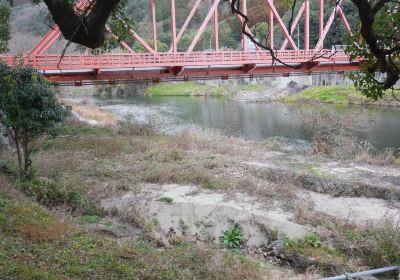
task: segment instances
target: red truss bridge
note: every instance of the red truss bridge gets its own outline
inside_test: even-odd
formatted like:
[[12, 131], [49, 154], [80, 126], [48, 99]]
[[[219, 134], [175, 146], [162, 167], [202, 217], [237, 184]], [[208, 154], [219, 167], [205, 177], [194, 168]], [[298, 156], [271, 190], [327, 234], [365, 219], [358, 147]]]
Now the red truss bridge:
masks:
[[[80, 54], [68, 54], [64, 55], [48, 53], [49, 48], [62, 34], [56, 25], [37, 45], [29, 54], [24, 54], [17, 58], [11, 55], [1, 55], [0, 60], [4, 61], [11, 66], [20, 63], [34, 67], [42, 73], [55, 84], [66, 85], [80, 85], [94, 83], [109, 83], [126, 82], [134, 80], [151, 80], [155, 82], [166, 80], [225, 79], [244, 77], [256, 77], [274, 75], [281, 75], [310, 74], [324, 72], [339, 72], [359, 70], [359, 61], [350, 62], [348, 57], [342, 49], [324, 49], [324, 41], [337, 15], [340, 19], [348, 33], [352, 32], [339, 2], [332, 10], [329, 18], [324, 24], [324, 0], [319, 0], [319, 37], [318, 42], [310, 48], [310, 0], [304, 0], [293, 20], [290, 32], [278, 12], [272, 0], [265, 0], [269, 29], [268, 43], [275, 51], [275, 56], [285, 64], [275, 62], [270, 53], [253, 44], [249, 44], [249, 40], [243, 34], [241, 50], [222, 50], [219, 46], [219, 27], [218, 8], [232, 1], [212, 0], [212, 4], [207, 4], [208, 12], [186, 51], [178, 51], [177, 46], [190, 23], [193, 17], [205, 0], [196, 1], [182, 26], [177, 27], [175, 15], [175, 0], [170, 0], [171, 30], [172, 43], [168, 52], [159, 52], [157, 44], [157, 32], [156, 3], [161, 0], [148, 0], [151, 7], [152, 31], [152, 39], [147, 41], [134, 31], [130, 29], [133, 39], [140, 43], [146, 52], [136, 53], [126, 42], [120, 41], [123, 52], [97, 55], [91, 54], [87, 51]], [[194, 51], [195, 47], [208, 25], [212, 25], [214, 32], [214, 49], [205, 51]], [[300, 50], [292, 35], [301, 21], [305, 22], [301, 42], [304, 47]], [[274, 36], [275, 26], [278, 26], [285, 39], [281, 45], [274, 44]], [[81, 10], [88, 4], [87, 0], [80, 0], [76, 6], [76, 10]], [[247, 5], [246, 0], [239, 0], [242, 13], [247, 14]], [[244, 19], [237, 14], [237, 20], [243, 25]], [[113, 35], [112, 30], [107, 26], [108, 32]], [[251, 34], [250, 28], [246, 26], [246, 30]]]

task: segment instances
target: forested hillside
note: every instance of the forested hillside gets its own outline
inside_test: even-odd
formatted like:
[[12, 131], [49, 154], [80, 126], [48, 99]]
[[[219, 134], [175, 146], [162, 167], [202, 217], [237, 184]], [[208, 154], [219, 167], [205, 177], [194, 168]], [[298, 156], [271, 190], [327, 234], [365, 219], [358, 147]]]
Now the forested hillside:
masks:
[[[47, 10], [44, 4], [34, 6], [27, 0], [20, 0], [15, 3], [12, 20], [13, 30], [13, 38], [10, 43], [10, 51], [16, 53], [26, 51], [35, 45], [39, 38], [47, 32], [52, 24], [47, 15]], [[221, 1], [219, 8], [219, 44], [221, 48], [241, 49], [241, 37], [240, 26], [236, 17], [232, 15], [228, 1]], [[125, 8], [127, 16], [133, 19], [135, 31], [152, 44], [151, 11], [151, 1], [147, 0], [127, 1]], [[264, 0], [248, 0], [248, 14], [250, 18], [250, 26], [257, 35], [257, 39], [267, 42], [268, 18], [268, 12]], [[158, 46], [160, 51], [168, 51], [171, 41], [171, 25], [169, 0], [157, 1], [156, 15], [157, 19]], [[204, 0], [178, 45], [178, 51], [185, 51], [196, 33], [211, 6], [212, 0]], [[338, 14], [324, 45], [328, 47], [333, 44], [342, 45], [341, 36], [346, 33]], [[176, 0], [176, 18], [178, 31], [183, 24], [196, 0]], [[319, 9], [317, 0], [311, 0], [310, 25], [311, 46], [317, 42], [319, 25], [318, 20]], [[202, 36], [195, 49], [197, 51], [214, 48], [212, 20]], [[344, 1], [342, 5], [350, 25], [354, 26], [358, 25], [355, 7], [348, 1]], [[287, 25], [291, 15], [291, 4], [286, 1], [276, 3], [279, 12], [282, 16]], [[275, 43], [279, 46], [283, 39], [280, 27], [275, 25]], [[325, 16], [325, 23], [331, 14], [333, 3], [326, 1]], [[139, 43], [132, 39], [129, 43], [137, 52], [144, 51]], [[298, 40], [298, 34], [302, 35], [303, 21], [301, 21], [299, 33], [297, 28], [293, 34], [294, 40]], [[302, 2], [298, 3], [294, 9], [296, 14]], [[60, 41], [56, 51], [63, 47]], [[300, 37], [299, 42], [302, 48], [302, 38]]]

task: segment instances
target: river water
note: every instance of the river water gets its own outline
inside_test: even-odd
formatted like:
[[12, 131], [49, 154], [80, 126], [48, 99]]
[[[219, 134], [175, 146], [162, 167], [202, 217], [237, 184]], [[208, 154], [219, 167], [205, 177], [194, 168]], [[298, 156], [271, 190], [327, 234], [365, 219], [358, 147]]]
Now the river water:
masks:
[[[254, 140], [261, 140], [272, 137], [282, 137], [297, 140], [304, 140], [309, 141], [311, 137], [309, 129], [313, 113], [323, 111], [335, 112], [338, 116], [357, 115], [358, 124], [351, 129], [359, 141], [367, 141], [377, 148], [381, 149], [390, 147], [395, 148], [400, 148], [400, 108], [374, 107], [364, 108], [360, 106], [328, 105], [297, 105], [274, 102], [270, 103], [248, 103], [208, 97], [173, 97], [132, 97], [107, 99], [101, 98], [95, 98], [96, 103], [103, 109], [112, 112], [119, 117], [129, 114], [133, 115], [140, 121], [152, 123], [161, 130], [167, 133], [178, 133], [184, 130], [213, 131], [227, 135], [238, 136]], [[360, 118], [364, 121], [359, 122]]]

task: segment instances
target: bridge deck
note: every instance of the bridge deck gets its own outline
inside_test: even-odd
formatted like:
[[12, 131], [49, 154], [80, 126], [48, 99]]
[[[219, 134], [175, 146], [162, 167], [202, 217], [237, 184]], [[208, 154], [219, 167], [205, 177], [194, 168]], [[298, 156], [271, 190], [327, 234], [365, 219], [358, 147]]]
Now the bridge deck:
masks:
[[21, 58], [16, 58], [10, 55], [1, 55], [0, 60], [4, 61], [11, 66], [22, 62], [41, 71], [53, 82], [66, 82], [75, 81], [79, 82], [93, 80], [103, 81], [110, 80], [156, 79], [179, 77], [225, 77], [231, 75], [259, 75], [271, 73], [279, 74], [296, 73], [301, 73], [313, 71], [332, 71], [357, 70], [358, 66], [349, 62], [349, 58], [342, 49], [335, 52], [325, 49], [323, 50], [284, 50], [276, 53], [277, 58], [290, 66], [274, 63], [269, 52], [263, 51], [230, 51], [175, 53], [136, 53], [132, 54], [124, 53], [97, 55], [80, 54], [66, 55], [61, 59], [60, 55], [45, 54], [41, 55], [27, 55]]

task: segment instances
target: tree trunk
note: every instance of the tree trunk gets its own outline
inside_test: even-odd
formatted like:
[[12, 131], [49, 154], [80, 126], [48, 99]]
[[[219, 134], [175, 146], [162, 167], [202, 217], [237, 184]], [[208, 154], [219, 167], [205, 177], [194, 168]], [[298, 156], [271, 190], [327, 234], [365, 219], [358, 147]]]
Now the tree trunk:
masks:
[[23, 145], [24, 161], [24, 174], [27, 175], [29, 170], [30, 164], [31, 166], [30, 156], [29, 141], [28, 132], [25, 130], [24, 129], [23, 143], [22, 147]]
[[17, 151], [18, 162], [19, 164], [19, 169], [20, 177], [22, 177], [24, 176], [24, 172], [22, 164], [22, 158], [21, 151], [20, 140], [18, 131], [14, 129], [14, 139]]
[[68, 0], [44, 0], [44, 1], [53, 17], [54, 22], [58, 25], [62, 33], [66, 39], [78, 44], [94, 49], [100, 47], [103, 43], [105, 39], [105, 31], [106, 33], [105, 25], [111, 14], [114, 11], [121, 0], [98, 0], [94, 1], [87, 15], [81, 15], [76, 12], [73, 4]]

